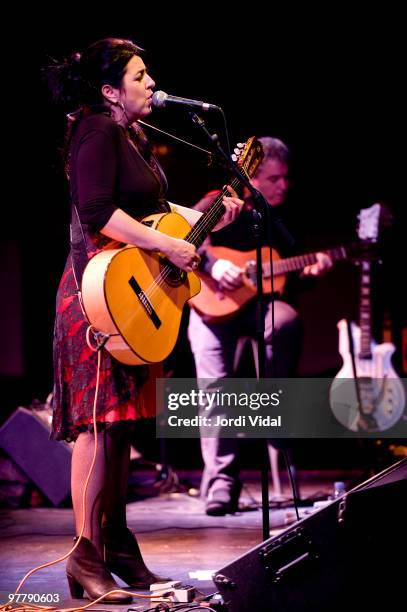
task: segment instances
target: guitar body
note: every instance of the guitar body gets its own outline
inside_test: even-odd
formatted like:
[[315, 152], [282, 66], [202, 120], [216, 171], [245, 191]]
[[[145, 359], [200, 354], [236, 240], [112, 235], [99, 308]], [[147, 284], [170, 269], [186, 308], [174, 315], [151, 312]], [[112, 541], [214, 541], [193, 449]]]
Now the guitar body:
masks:
[[[220, 246], [208, 246], [207, 251], [218, 259], [226, 259], [245, 270], [242, 286], [231, 291], [219, 289], [217, 281], [207, 274], [199, 273], [201, 281], [201, 292], [190, 301], [190, 305], [198, 312], [204, 321], [216, 324], [227, 320], [232, 317], [245, 305], [256, 296], [257, 291], [255, 277], [256, 250], [242, 251]], [[263, 273], [263, 290], [265, 294], [271, 293], [271, 283], [270, 274]], [[262, 260], [264, 268], [269, 268], [270, 260], [269, 247], [262, 247]], [[274, 283], [274, 291], [281, 291], [285, 282], [285, 275], [275, 276]], [[278, 253], [273, 249], [273, 262], [280, 259]]]
[[[392, 366], [391, 359], [396, 347], [391, 343], [383, 343], [378, 345], [372, 340], [371, 345], [371, 359], [361, 359], [359, 355], [361, 347], [361, 330], [355, 323], [350, 324], [355, 357], [355, 362], [357, 378], [363, 383], [361, 389], [363, 405], [363, 386], [367, 381], [373, 397], [373, 410], [371, 415], [375, 421], [376, 426], [373, 430], [384, 431], [394, 426], [403, 415], [405, 403], [405, 394], [403, 384]], [[360, 416], [349, 342], [348, 324], [346, 320], [342, 320], [338, 323], [339, 335], [339, 351], [343, 360], [343, 366], [334, 379], [330, 391], [330, 402], [332, 410], [336, 418], [343, 426], [352, 431], [359, 431], [359, 420]]]
[[[163, 255], [128, 245], [123, 248], [100, 251], [90, 260], [84, 272], [82, 282], [82, 301], [87, 318], [94, 329], [110, 336], [105, 346], [112, 356], [124, 364], [137, 365], [159, 362], [167, 357], [175, 345], [178, 335], [183, 308], [186, 301], [200, 291], [200, 281], [196, 274], [183, 272], [172, 266], [172, 273], [168, 274], [168, 262]], [[143, 223], [174, 238], [185, 238], [192, 228], [181, 215], [172, 212], [152, 215], [143, 219]]]
[[[128, 245], [122, 248], [105, 250], [95, 255], [86, 266], [82, 281], [82, 302], [84, 310], [98, 341], [99, 346], [104, 346], [112, 356], [124, 364], [137, 365], [160, 362], [167, 357], [174, 347], [178, 336], [184, 303], [200, 291], [200, 280], [196, 274], [184, 272], [172, 264], [161, 254]], [[143, 219], [142, 223], [174, 238], [181, 238], [199, 248], [212, 230], [224, 215], [223, 197], [230, 194], [225, 186], [207, 210], [197, 221], [192, 228], [184, 217], [174, 212], [154, 214]], [[244, 145], [239, 146], [236, 163], [240, 170], [249, 178], [254, 175], [264, 155], [261, 143], [251, 136]], [[239, 181], [236, 177], [230, 184], [232, 188], [238, 187]]]

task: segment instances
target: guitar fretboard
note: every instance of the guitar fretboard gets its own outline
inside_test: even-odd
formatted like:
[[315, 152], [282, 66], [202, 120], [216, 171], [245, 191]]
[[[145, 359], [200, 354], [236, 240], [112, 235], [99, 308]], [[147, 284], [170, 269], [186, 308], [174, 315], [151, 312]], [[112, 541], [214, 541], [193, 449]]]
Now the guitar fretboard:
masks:
[[[198, 248], [200, 247], [208, 235], [220, 220], [225, 212], [223, 201], [224, 196], [230, 196], [229, 190], [225, 186], [209, 208], [200, 218], [185, 238], [185, 240], [193, 244]], [[245, 175], [247, 178], [251, 178], [255, 173], [264, 156], [264, 152], [260, 143], [255, 137], [250, 137], [238, 158], [240, 158], [236, 164], [239, 168], [241, 173]], [[235, 177], [230, 181], [229, 185], [235, 190], [239, 187], [240, 181]]]
[[372, 359], [371, 348], [371, 261], [362, 261], [360, 272], [361, 277], [360, 282], [360, 319], [359, 323], [361, 332], [360, 349], [360, 353], [359, 357], [362, 359]]
[[[280, 275], [295, 271], [301, 270], [306, 266], [314, 264], [317, 260], [316, 253], [310, 253], [308, 254], [296, 256], [273, 262], [273, 271], [275, 275]], [[328, 254], [334, 262], [347, 258], [345, 247], [341, 246], [336, 248], [322, 251]], [[270, 276], [270, 264], [268, 263], [263, 266], [264, 275]]]
[[[208, 235], [223, 216], [225, 209], [223, 202], [223, 196], [231, 195], [225, 187], [223, 189], [209, 208], [200, 218], [185, 238], [186, 241], [194, 244], [196, 248], [200, 247]], [[238, 184], [237, 178], [231, 182], [231, 187], [236, 188]]]

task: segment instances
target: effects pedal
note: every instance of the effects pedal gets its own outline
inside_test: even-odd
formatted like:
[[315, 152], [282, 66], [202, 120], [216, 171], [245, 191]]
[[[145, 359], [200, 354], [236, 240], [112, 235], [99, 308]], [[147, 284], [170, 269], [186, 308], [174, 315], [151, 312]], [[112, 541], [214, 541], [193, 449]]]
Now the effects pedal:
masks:
[[196, 590], [195, 587], [188, 585], [184, 585], [179, 581], [169, 581], [165, 583], [155, 583], [150, 586], [151, 598], [151, 602], [163, 601], [165, 600], [170, 601], [173, 603], [187, 603], [192, 602], [196, 594]]

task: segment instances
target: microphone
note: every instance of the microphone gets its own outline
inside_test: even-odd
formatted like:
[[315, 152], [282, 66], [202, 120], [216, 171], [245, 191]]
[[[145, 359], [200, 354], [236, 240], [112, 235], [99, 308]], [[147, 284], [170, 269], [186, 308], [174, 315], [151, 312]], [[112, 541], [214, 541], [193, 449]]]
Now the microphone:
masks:
[[221, 109], [218, 106], [201, 101], [195, 100], [174, 96], [168, 94], [163, 91], [156, 91], [152, 97], [152, 105], [157, 108], [163, 108], [172, 104], [177, 105], [192, 107], [198, 108], [203, 111], [208, 111], [213, 110], [218, 111]]

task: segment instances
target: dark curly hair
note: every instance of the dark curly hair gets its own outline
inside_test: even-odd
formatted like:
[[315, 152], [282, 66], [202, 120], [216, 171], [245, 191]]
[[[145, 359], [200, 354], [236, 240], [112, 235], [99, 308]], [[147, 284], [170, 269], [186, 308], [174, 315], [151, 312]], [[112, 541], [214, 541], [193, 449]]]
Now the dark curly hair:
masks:
[[134, 55], [139, 55], [143, 50], [131, 41], [117, 38], [105, 38], [92, 44], [81, 53], [75, 52], [61, 62], [56, 62], [43, 70], [55, 102], [60, 103], [72, 110], [82, 107], [90, 107], [104, 104], [101, 88], [105, 83], [117, 88], [121, 85], [127, 64]]
[[116, 88], [120, 87], [128, 63], [133, 56], [141, 54], [143, 50], [130, 40], [115, 38], [106, 38], [95, 42], [82, 52], [75, 52], [61, 62], [56, 61], [42, 70], [54, 102], [59, 104], [68, 112], [68, 123], [61, 152], [67, 176], [69, 173], [69, 166], [70, 148], [73, 135], [82, 116], [94, 112], [107, 112], [107, 107], [101, 89], [104, 84], [109, 84]]

